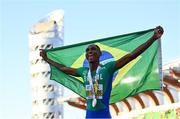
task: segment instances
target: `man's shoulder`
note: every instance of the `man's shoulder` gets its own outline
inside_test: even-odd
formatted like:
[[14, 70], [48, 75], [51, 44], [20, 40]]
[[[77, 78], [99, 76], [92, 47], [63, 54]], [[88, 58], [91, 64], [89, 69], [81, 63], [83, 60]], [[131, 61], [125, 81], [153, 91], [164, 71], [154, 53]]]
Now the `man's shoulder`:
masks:
[[112, 61], [108, 62], [102, 65], [102, 69], [106, 69], [110, 72], [114, 72], [116, 70], [115, 67], [116, 61]]
[[110, 62], [101, 63], [102, 68], [103, 67], [106, 67], [110, 65], [114, 65], [116, 61], [108, 61]]
[[88, 68], [86, 67], [78, 67], [80, 68], [76, 68], [78, 69], [76, 70], [78, 74], [82, 76], [87, 74], [88, 70]]

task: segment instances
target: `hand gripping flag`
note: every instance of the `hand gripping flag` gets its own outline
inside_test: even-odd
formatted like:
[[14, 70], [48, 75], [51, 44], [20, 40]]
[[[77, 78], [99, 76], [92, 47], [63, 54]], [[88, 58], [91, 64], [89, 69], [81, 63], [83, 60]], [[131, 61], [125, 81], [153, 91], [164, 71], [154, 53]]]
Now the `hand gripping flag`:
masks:
[[[160, 40], [157, 40], [144, 52], [139, 56], [135, 59], [130, 62], [122, 68], [115, 72], [113, 78], [112, 88], [110, 100], [110, 104], [114, 103], [128, 97], [147, 90], [157, 90], [161, 88], [161, 59]], [[85, 57], [85, 50], [89, 44], [97, 44], [101, 48], [102, 54], [100, 61], [102, 65], [108, 62], [118, 60], [126, 54], [132, 51], [153, 36], [155, 30], [151, 29], [144, 31], [122, 35], [107, 38], [76, 44], [47, 50], [48, 57], [54, 61], [64, 65], [68, 67], [76, 68], [83, 67], [88, 67], [88, 62]], [[56, 68], [50, 64], [51, 70], [51, 75], [50, 79], [54, 80], [58, 82], [66, 87], [70, 89], [85, 99], [85, 88], [83, 84], [83, 79], [81, 78], [68, 75], [60, 71]]]

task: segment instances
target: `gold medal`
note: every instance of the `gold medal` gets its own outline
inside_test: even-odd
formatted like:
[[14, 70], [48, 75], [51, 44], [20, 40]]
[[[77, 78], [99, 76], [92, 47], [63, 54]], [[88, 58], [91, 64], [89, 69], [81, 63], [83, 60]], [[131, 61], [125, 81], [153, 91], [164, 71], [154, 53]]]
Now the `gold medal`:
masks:
[[98, 88], [98, 84], [96, 82], [94, 85], [95, 96], [97, 94]]

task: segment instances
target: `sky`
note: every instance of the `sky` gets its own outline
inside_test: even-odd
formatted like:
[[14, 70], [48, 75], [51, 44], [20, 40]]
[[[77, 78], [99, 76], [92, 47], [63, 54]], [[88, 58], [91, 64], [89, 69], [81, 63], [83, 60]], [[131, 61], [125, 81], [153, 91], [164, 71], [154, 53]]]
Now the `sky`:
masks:
[[[180, 8], [180, 4], [179, 0], [107, 0], [34, 0], [1, 0], [0, 3], [0, 83], [0, 119], [31, 119], [31, 92], [30, 71], [29, 54], [28, 33], [32, 25], [44, 16], [57, 9], [63, 9], [65, 13], [64, 22], [64, 45], [68, 45], [81, 42], [129, 33], [154, 28], [159, 25], [163, 27], [165, 32], [162, 37], [162, 50], [163, 64], [167, 63], [180, 58]], [[75, 119], [80, 119], [84, 117], [85, 113], [78, 109], [70, 107], [65, 103], [64, 118], [68, 119], [73, 115]]]

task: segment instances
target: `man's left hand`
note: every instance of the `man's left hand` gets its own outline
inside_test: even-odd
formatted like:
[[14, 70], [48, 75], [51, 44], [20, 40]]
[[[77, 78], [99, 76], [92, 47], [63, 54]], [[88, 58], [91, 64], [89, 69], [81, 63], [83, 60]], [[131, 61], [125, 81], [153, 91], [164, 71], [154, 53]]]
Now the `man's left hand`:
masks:
[[156, 39], [160, 38], [162, 35], [164, 31], [162, 27], [160, 26], [159, 26], [155, 28], [154, 31], [155, 32], [154, 35]]

